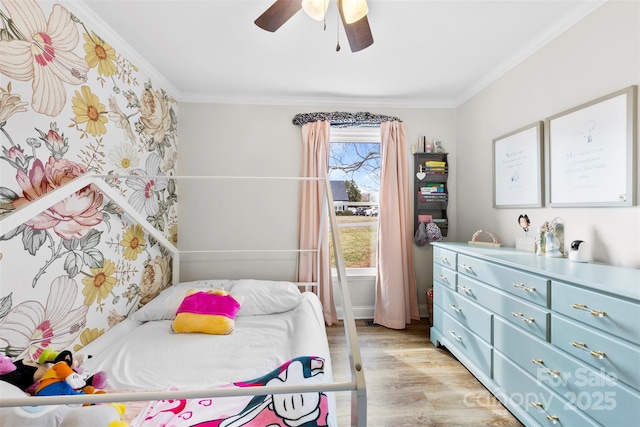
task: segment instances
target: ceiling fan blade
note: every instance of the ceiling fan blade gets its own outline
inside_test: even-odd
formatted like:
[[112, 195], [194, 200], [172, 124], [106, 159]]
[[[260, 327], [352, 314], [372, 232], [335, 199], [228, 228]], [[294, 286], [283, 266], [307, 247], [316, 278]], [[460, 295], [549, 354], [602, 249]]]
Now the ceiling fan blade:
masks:
[[338, 8], [348, 41], [352, 52], [356, 52], [364, 49], [372, 45], [374, 41], [372, 35], [368, 20], [366, 15], [359, 20], [351, 24], [347, 24], [345, 20], [342, 5], [342, 0], [338, 0]]
[[254, 21], [257, 26], [267, 31], [274, 32], [286, 22], [302, 8], [302, 0], [276, 0], [267, 10]]

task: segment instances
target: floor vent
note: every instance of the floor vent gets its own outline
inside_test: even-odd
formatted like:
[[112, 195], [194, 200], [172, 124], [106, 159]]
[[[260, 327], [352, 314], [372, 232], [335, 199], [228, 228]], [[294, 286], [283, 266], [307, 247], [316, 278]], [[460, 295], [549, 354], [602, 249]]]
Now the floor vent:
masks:
[[370, 327], [374, 326], [378, 326], [377, 325], [373, 320], [366, 320], [365, 322], [366, 326]]

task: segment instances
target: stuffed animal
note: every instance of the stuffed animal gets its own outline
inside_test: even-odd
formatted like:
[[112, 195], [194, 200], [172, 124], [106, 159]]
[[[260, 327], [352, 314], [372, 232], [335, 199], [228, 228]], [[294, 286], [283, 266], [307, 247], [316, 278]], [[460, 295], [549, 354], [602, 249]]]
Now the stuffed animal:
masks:
[[36, 362], [26, 359], [21, 359], [13, 361], [10, 357], [2, 356], [3, 358], [2, 364], [3, 366], [0, 370], [0, 380], [7, 382], [19, 388], [23, 391], [32, 392], [35, 384], [44, 374], [49, 367], [49, 365], [40, 365]]
[[[57, 395], [103, 393], [105, 391], [95, 391], [94, 387], [101, 388], [106, 384], [106, 374], [101, 372], [87, 378], [81, 376], [82, 355], [72, 355], [70, 351], [57, 352], [46, 349], [37, 361], [22, 360], [14, 360], [0, 353], [0, 394], [1, 398], [25, 397], [24, 390], [39, 388], [38, 395]], [[64, 405], [40, 406], [28, 406], [0, 408], [0, 426], [38, 427], [43, 425], [58, 426], [128, 427], [129, 423], [122, 419], [126, 409], [125, 405], [118, 403], [87, 405], [80, 407]]]
[[49, 362], [50, 358], [55, 355], [54, 363], [40, 378], [35, 390], [35, 395], [39, 396], [48, 395], [62, 395], [85, 394], [104, 393], [104, 391], [97, 391], [95, 387], [87, 383], [77, 370], [79, 366], [80, 360], [74, 358], [70, 351], [64, 351], [56, 355], [51, 352], [44, 351], [38, 361], [41, 362]]
[[[28, 359], [20, 359], [13, 362], [9, 357], [3, 356], [0, 360], [0, 380], [7, 382], [33, 395], [39, 382], [57, 362], [63, 362], [80, 375], [82, 372], [81, 364], [84, 356], [79, 355], [74, 355], [68, 351], [64, 351], [59, 353], [46, 348], [36, 362]], [[107, 378], [105, 372], [99, 372], [94, 375], [81, 377], [87, 386], [91, 386], [95, 389], [101, 389], [106, 386]]]
[[105, 387], [107, 383], [107, 377], [105, 372], [100, 371], [91, 376], [84, 374], [82, 364], [84, 360], [84, 355], [80, 354], [73, 354], [69, 351], [63, 351], [59, 353], [49, 349], [45, 349], [42, 353], [38, 360], [38, 364], [45, 365], [48, 363], [56, 363], [60, 361], [64, 361], [77, 373], [81, 375], [87, 386], [92, 386], [97, 389], [101, 389]]
[[188, 291], [185, 297], [176, 312], [176, 316], [172, 324], [172, 331], [176, 333], [192, 333], [194, 332], [223, 335], [232, 333], [235, 326], [235, 317], [241, 305], [241, 299], [232, 295], [224, 290], [212, 289], [201, 290], [193, 289]]
[[11, 358], [8, 357], [2, 354], [0, 354], [0, 376], [2, 376], [10, 373], [15, 371], [17, 369]]

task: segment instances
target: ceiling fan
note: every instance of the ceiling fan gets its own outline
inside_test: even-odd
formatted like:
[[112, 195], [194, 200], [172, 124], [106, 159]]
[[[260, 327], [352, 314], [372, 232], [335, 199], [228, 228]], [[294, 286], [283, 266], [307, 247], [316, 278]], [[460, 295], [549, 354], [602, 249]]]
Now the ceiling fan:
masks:
[[[330, 0], [276, 0], [267, 10], [254, 21], [257, 26], [267, 31], [274, 32], [279, 28], [302, 8], [308, 15], [317, 20], [323, 20]], [[366, 0], [337, 0], [338, 9], [352, 53], [362, 50], [373, 44], [373, 38], [367, 17], [368, 9]]]

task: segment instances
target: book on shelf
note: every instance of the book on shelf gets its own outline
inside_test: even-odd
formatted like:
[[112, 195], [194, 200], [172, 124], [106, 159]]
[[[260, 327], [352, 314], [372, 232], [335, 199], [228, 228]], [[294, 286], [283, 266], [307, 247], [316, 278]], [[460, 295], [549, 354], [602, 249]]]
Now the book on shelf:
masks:
[[445, 195], [440, 197], [432, 196], [420, 196], [419, 201], [423, 202], [444, 203], [448, 201], [447, 196]]
[[420, 187], [420, 191], [422, 194], [439, 193], [444, 193], [445, 191], [444, 184], [431, 184], [424, 186]]
[[426, 162], [425, 160], [425, 165], [427, 168], [432, 167], [438, 167], [443, 168], [446, 166], [446, 162], [442, 161], [431, 161], [427, 160]]

